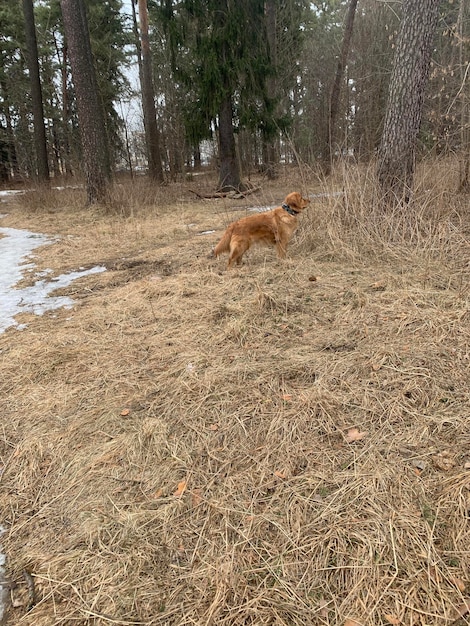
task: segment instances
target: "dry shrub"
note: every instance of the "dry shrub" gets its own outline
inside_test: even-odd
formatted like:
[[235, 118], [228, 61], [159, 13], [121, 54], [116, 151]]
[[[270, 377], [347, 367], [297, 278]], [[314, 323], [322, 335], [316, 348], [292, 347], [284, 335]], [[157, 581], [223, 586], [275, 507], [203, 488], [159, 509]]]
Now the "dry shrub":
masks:
[[[409, 223], [409, 238], [379, 221], [358, 182], [369, 173], [347, 172], [342, 182], [345, 196], [317, 197], [305, 215], [289, 261], [276, 261], [272, 250], [254, 249], [241, 269], [226, 273], [225, 262], [205, 258], [226, 223], [254, 204], [272, 205], [306, 180], [287, 170], [277, 183], [245, 201], [198, 200], [182, 185], [162, 198], [159, 189], [139, 216], [123, 217], [62, 208], [53, 216], [14, 210], [6, 223], [68, 236], [41, 251], [38, 267], [51, 266], [57, 272], [86, 262], [106, 262], [110, 271], [83, 279], [64, 291], [78, 300], [75, 309], [32, 319], [22, 333], [12, 329], [0, 336], [0, 395], [2, 406], [0, 519], [8, 530], [2, 539], [16, 608], [11, 609], [7, 625], [138, 624], [254, 624], [397, 624], [416, 625], [467, 624], [470, 580], [468, 378], [470, 334], [468, 300], [461, 281], [468, 278], [468, 256], [439, 239], [425, 210]], [[429, 210], [447, 220], [457, 204], [450, 194], [446, 218], [440, 203], [423, 194]], [[461, 211], [450, 233], [463, 246], [468, 219]], [[27, 613], [28, 589], [23, 569], [33, 574], [37, 604]], [[328, 191], [327, 185], [308, 188], [312, 195]], [[200, 235], [211, 227], [218, 230], [212, 235]]]
[[313, 227], [316, 231], [315, 238], [308, 236], [303, 239], [308, 249], [314, 250], [318, 245], [323, 245], [325, 254], [339, 258], [353, 259], [365, 255], [393, 261], [412, 257], [421, 263], [425, 260], [446, 262], [454, 256], [461, 257], [468, 248], [468, 214], [467, 199], [456, 194], [456, 174], [451, 175], [453, 162], [435, 163], [421, 165], [416, 176], [416, 188], [412, 199], [407, 206], [397, 205], [384, 208], [376, 181], [374, 166], [351, 167], [346, 163], [339, 164], [342, 182], [327, 180], [324, 184], [314, 212], [307, 221], [307, 228]]

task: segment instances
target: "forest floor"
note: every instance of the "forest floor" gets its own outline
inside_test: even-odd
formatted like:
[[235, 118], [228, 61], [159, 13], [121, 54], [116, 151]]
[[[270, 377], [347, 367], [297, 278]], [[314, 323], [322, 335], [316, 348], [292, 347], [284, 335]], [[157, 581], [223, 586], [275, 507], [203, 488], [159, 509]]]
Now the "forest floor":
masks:
[[[190, 190], [211, 190], [215, 181], [198, 179], [156, 190], [142, 181], [118, 186], [109, 209], [83, 209], [84, 192], [68, 189], [19, 195], [3, 206], [1, 225], [61, 237], [54, 243], [35, 250], [33, 267], [21, 283], [33, 282], [35, 272], [51, 268], [51, 276], [100, 265], [108, 271], [83, 277], [55, 293], [73, 298], [76, 306], [36, 316], [20, 314], [25, 330], [10, 328], [0, 335], [0, 521], [11, 605], [6, 626], [111, 625], [315, 625], [346, 626], [470, 624], [470, 213], [468, 199], [455, 193], [455, 173], [440, 164], [427, 164], [410, 215], [383, 216], [359, 174], [340, 172], [328, 186], [301, 172], [284, 172], [276, 183], [260, 182], [260, 190], [245, 199], [198, 199]], [[207, 257], [226, 225], [254, 206], [277, 206], [294, 189], [312, 195], [286, 261], [278, 261], [272, 249], [252, 249], [241, 268], [226, 272], [226, 256], [216, 260]]]

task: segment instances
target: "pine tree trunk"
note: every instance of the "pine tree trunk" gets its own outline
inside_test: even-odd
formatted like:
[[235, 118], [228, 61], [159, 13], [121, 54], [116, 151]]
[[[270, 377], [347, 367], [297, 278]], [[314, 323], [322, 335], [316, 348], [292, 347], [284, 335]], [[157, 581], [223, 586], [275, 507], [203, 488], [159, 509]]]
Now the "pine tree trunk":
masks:
[[390, 83], [388, 101], [382, 137], [378, 155], [378, 180], [386, 203], [401, 202], [408, 202], [412, 190], [415, 167], [415, 157], [416, 141], [421, 122], [423, 102], [428, 77], [434, 34], [436, 30], [440, 0], [404, 0], [403, 12]]
[[[219, 107], [218, 118], [218, 141], [220, 169], [219, 170], [219, 189], [226, 191], [234, 189], [240, 189], [241, 185], [240, 170], [237, 156], [233, 124], [233, 111], [232, 100], [233, 86], [227, 78], [220, 86], [222, 94]], [[219, 29], [224, 25], [229, 8], [227, 0], [218, 0], [214, 18], [214, 29]], [[224, 61], [230, 57], [230, 49], [227, 41], [223, 41], [218, 51], [219, 59], [219, 63], [224, 64]]]
[[140, 43], [141, 59], [141, 69], [140, 73], [142, 96], [142, 102], [149, 170], [149, 174], [151, 178], [159, 182], [163, 182], [163, 173], [160, 150], [160, 141], [157, 123], [152, 72], [151, 54], [149, 42], [149, 32], [147, 0], [138, 0], [141, 39]]
[[470, 89], [466, 94], [463, 88], [467, 79], [466, 73], [469, 71], [469, 66], [465, 62], [466, 59], [468, 63], [469, 39], [466, 35], [464, 28], [467, 18], [465, 14], [465, 8], [469, 6], [465, 4], [466, 0], [460, 0], [459, 12], [457, 22], [457, 29], [459, 36], [459, 58], [460, 76], [462, 88], [461, 107], [461, 156], [459, 160], [459, 191], [468, 193], [470, 190]]
[[28, 54], [28, 63], [31, 91], [33, 116], [35, 148], [36, 154], [36, 169], [39, 182], [44, 183], [48, 183], [50, 176], [49, 169], [43, 104], [39, 70], [38, 54], [33, 5], [33, 0], [23, 0], [23, 9], [25, 20], [25, 25], [26, 43]]
[[6, 166], [8, 174], [12, 174], [14, 178], [19, 177], [20, 173], [18, 162], [15, 140], [15, 136], [10, 111], [10, 100], [6, 82], [0, 74], [0, 89], [4, 104], [3, 112], [4, 112], [6, 122], [5, 137], [6, 139], [4, 148], [6, 151], [8, 166]]
[[106, 197], [107, 187], [110, 177], [110, 165], [109, 152], [103, 113], [100, 100], [91, 49], [85, 5], [82, 0], [61, 0], [61, 6], [65, 33], [67, 40], [73, 80], [75, 89], [86, 178], [87, 202], [91, 204], [103, 201]]
[[336, 123], [338, 116], [340, 101], [341, 86], [347, 61], [353, 30], [354, 21], [358, 0], [350, 0], [347, 16], [340, 56], [338, 62], [330, 100], [330, 107], [325, 140], [324, 168], [325, 174], [330, 174], [335, 150], [335, 137]]
[[60, 63], [61, 69], [61, 83], [62, 105], [62, 118], [61, 122], [62, 138], [61, 154], [62, 170], [66, 175], [73, 176], [73, 172], [70, 155], [71, 152], [70, 147], [71, 143], [70, 139], [69, 120], [70, 117], [69, 108], [67, 86], [67, 45], [64, 40], [60, 49], [58, 41], [54, 33], [54, 40], [57, 57], [60, 61], [62, 51], [62, 59]]
[[[277, 68], [277, 44], [276, 27], [277, 17], [276, 4], [275, 0], [266, 0], [265, 5], [265, 17], [267, 38], [269, 47], [269, 57], [272, 68]], [[276, 145], [276, 137], [263, 137], [263, 154], [265, 173], [269, 180], [277, 179], [279, 175], [277, 167], [279, 159], [277, 154]], [[273, 76], [269, 76], [266, 80], [267, 95], [272, 100], [276, 100], [278, 94], [277, 79]]]
[[225, 190], [240, 189], [241, 184], [239, 168], [236, 153], [236, 147], [233, 126], [233, 113], [231, 100], [230, 96], [226, 96], [222, 101], [220, 108], [219, 119], [219, 158], [220, 162], [219, 181], [219, 190]]

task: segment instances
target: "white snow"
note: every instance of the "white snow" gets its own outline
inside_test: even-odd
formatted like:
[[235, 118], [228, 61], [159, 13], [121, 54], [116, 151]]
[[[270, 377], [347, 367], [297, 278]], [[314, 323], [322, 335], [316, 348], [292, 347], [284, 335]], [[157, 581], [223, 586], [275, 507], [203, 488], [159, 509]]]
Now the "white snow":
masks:
[[61, 287], [65, 287], [78, 278], [92, 274], [105, 271], [105, 267], [97, 266], [90, 269], [71, 272], [46, 280], [44, 271], [36, 275], [43, 277], [31, 286], [17, 289], [16, 285], [23, 277], [24, 271], [33, 269], [35, 264], [31, 262], [30, 256], [33, 250], [41, 246], [54, 243], [55, 239], [38, 233], [10, 228], [0, 228], [0, 334], [13, 325], [22, 330], [25, 325], [18, 325], [15, 319], [16, 315], [22, 312], [34, 313], [40, 315], [47, 311], [63, 307], [69, 308], [73, 306], [73, 299], [63, 296], [49, 296], [51, 292]]
[[[74, 302], [71, 298], [60, 296], [51, 297], [49, 294], [56, 289], [67, 286], [73, 281], [87, 275], [105, 271], [105, 267], [97, 266], [67, 273], [49, 279], [45, 278], [53, 272], [48, 269], [41, 272], [36, 272], [35, 277], [39, 279], [31, 286], [17, 289], [16, 285], [23, 277], [25, 270], [31, 270], [35, 267], [30, 257], [33, 250], [41, 246], [53, 244], [57, 239], [29, 231], [10, 228], [0, 228], [0, 334], [13, 325], [18, 329], [22, 329], [26, 325], [19, 325], [14, 318], [18, 313], [29, 312], [40, 315], [47, 311], [62, 307], [72, 308]], [[0, 625], [4, 617], [8, 598], [7, 586], [5, 579], [5, 565], [6, 557], [1, 551], [2, 546], [0, 544]], [[5, 530], [0, 524], [0, 539]], [[0, 192], [0, 196], [5, 195], [13, 192]]]
[[24, 190], [0, 190], [0, 202], [7, 202], [10, 196], [24, 193]]

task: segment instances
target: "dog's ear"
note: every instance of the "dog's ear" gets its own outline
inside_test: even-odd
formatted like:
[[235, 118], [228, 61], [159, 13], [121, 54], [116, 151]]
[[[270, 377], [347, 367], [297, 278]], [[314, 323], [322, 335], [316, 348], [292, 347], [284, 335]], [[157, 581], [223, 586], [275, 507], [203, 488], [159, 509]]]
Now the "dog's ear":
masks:
[[303, 198], [299, 192], [292, 192], [286, 197], [285, 201], [288, 205], [292, 207], [300, 210], [306, 207], [309, 201]]
[[289, 194], [288, 194], [285, 200], [285, 203], [289, 205], [290, 207], [300, 209], [302, 208], [299, 203], [299, 201], [301, 197], [299, 193], [297, 192], [293, 192]]

